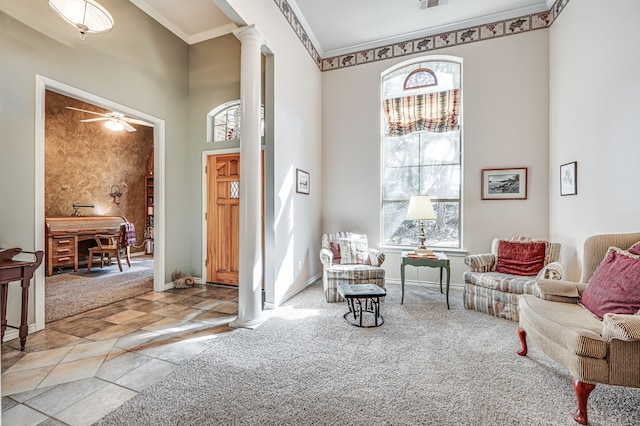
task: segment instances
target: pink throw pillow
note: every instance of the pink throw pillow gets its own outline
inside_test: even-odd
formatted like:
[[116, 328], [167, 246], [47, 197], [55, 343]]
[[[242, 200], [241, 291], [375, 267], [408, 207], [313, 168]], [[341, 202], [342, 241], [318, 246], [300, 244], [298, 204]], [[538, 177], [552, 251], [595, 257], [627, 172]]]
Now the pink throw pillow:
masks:
[[581, 298], [581, 304], [593, 314], [601, 318], [607, 313], [628, 314], [636, 314], [640, 308], [640, 257], [615, 247], [610, 247], [607, 254], [590, 279], [588, 285]]
[[628, 249], [629, 252], [635, 255], [636, 255], [640, 256], [640, 242], [637, 242]]
[[331, 242], [330, 245], [331, 250], [333, 254], [332, 264], [339, 264], [341, 263], [341, 259], [340, 244], [338, 243]]
[[496, 272], [526, 276], [534, 276], [545, 266], [546, 248], [547, 244], [544, 242], [520, 242], [500, 241], [498, 247]]

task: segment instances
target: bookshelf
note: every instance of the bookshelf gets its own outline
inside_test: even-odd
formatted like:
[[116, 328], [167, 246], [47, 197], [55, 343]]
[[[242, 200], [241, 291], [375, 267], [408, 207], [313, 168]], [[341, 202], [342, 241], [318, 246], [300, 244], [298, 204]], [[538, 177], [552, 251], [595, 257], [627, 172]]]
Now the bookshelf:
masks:
[[153, 254], [154, 250], [154, 180], [152, 175], [147, 175], [145, 178], [145, 189], [146, 211], [146, 223], [144, 235], [145, 239], [145, 254]]

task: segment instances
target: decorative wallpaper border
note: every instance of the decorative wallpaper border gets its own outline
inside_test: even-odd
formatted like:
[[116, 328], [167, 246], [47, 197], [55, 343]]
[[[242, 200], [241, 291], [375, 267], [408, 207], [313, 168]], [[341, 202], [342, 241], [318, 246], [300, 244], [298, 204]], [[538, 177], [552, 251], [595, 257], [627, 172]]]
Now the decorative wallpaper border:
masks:
[[474, 26], [452, 31], [419, 38], [323, 59], [309, 38], [304, 28], [286, 0], [274, 0], [277, 5], [320, 70], [327, 71], [388, 59], [455, 46], [533, 31], [550, 27], [571, 0], [557, 0], [550, 9], [546, 11]]

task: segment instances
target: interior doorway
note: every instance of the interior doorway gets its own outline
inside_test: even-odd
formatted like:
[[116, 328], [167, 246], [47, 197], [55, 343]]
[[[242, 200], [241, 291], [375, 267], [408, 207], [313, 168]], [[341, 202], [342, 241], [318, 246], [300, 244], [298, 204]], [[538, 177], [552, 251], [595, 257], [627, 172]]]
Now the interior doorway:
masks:
[[[130, 116], [150, 123], [153, 127], [154, 173], [154, 246], [153, 287], [154, 291], [165, 291], [164, 274], [165, 267], [164, 232], [164, 222], [165, 208], [164, 191], [165, 185], [164, 181], [165, 123], [160, 119], [62, 83], [37, 75], [36, 80], [36, 148], [35, 152], [36, 176], [34, 225], [36, 238], [35, 245], [36, 250], [45, 250], [45, 102], [47, 89], [106, 109], [118, 111]], [[45, 325], [45, 268], [39, 268], [35, 275], [34, 296], [35, 328], [29, 332], [43, 329]]]

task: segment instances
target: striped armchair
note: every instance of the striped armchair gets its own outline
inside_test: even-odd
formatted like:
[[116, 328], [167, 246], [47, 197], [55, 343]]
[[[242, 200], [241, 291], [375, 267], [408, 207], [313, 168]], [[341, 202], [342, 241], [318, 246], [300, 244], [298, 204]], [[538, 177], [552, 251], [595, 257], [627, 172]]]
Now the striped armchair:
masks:
[[521, 242], [533, 242], [533, 239], [526, 237], [516, 237], [509, 240], [493, 239], [491, 253], [485, 254], [470, 255], [465, 258], [465, 264], [471, 269], [463, 274], [464, 282], [463, 300], [465, 308], [474, 310], [514, 321], [519, 321], [518, 304], [518, 295], [523, 294], [533, 294], [537, 280], [542, 278], [559, 280], [563, 278], [564, 270], [563, 265], [558, 262], [561, 245], [557, 243], [550, 243], [542, 240], [547, 246], [545, 261], [542, 269], [529, 275], [518, 275], [500, 272], [495, 272], [498, 261], [498, 249], [500, 241]]
[[381, 251], [369, 248], [366, 235], [342, 231], [334, 233], [323, 234], [322, 241], [322, 247], [319, 255], [323, 268], [323, 283], [325, 298], [327, 303], [339, 302], [344, 300], [339, 294], [337, 289], [339, 284], [361, 284], [368, 283], [375, 284], [384, 289], [385, 285], [385, 271], [381, 266], [385, 259], [385, 255]]

